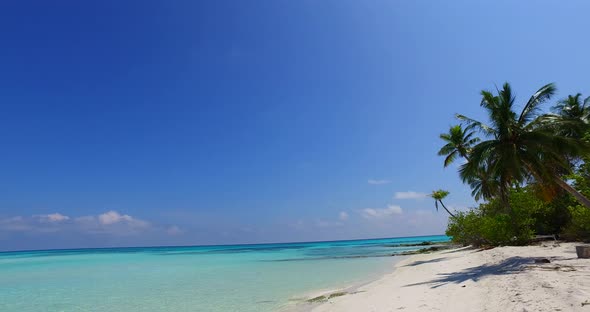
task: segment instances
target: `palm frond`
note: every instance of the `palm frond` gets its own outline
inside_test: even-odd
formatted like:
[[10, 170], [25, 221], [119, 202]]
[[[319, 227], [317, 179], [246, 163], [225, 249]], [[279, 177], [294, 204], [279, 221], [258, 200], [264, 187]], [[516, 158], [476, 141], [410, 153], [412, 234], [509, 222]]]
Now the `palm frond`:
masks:
[[540, 105], [551, 98], [554, 94], [556, 90], [554, 83], [550, 83], [540, 88], [535, 94], [534, 93], [524, 107], [518, 119], [518, 124], [522, 126], [533, 119], [538, 111]]
[[460, 114], [455, 114], [456, 118], [460, 120], [466, 124], [466, 130], [476, 129], [482, 132], [487, 135], [492, 135], [495, 133], [495, 129], [487, 125], [482, 122], [476, 120]]
[[445, 145], [436, 153], [440, 156], [444, 156], [448, 155], [457, 149], [455, 147], [453, 144], [449, 143]]
[[444, 167], [448, 167], [452, 162], [454, 162], [457, 157], [458, 152], [457, 151], [453, 151], [445, 158], [444, 163]]

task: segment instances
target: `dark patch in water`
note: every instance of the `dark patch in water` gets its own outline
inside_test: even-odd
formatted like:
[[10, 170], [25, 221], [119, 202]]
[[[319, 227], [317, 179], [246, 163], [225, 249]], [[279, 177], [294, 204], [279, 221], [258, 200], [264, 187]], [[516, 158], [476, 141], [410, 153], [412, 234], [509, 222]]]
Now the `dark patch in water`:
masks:
[[304, 249], [309, 247], [303, 246], [277, 246], [275, 247], [261, 247], [239, 248], [218, 249], [210, 250], [206, 250], [198, 251], [198, 250], [182, 252], [176, 252], [160, 253], [157, 255], [185, 255], [208, 254], [231, 254], [253, 252], [270, 252], [288, 250]]
[[301, 258], [292, 258], [286, 259], [264, 260], [260, 260], [258, 261], [265, 262], [278, 262], [301, 261], [306, 261], [323, 260], [346, 259], [369, 258], [387, 257], [391, 257], [391, 255], [389, 254], [384, 254], [382, 255], [360, 255], [338, 256], [317, 257]]

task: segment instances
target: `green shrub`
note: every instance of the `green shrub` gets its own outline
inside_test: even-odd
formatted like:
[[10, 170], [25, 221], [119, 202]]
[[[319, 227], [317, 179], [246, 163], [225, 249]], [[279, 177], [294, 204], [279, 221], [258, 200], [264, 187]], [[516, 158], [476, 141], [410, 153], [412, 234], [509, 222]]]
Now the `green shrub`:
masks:
[[446, 234], [452, 237], [452, 241], [464, 245], [470, 245], [479, 246], [486, 245], [490, 246], [509, 245], [519, 245], [526, 244], [530, 239], [534, 233], [531, 227], [533, 223], [533, 219], [517, 215], [514, 221], [510, 215], [503, 213], [484, 213], [482, 209], [476, 208], [466, 212], [460, 212], [454, 217], [450, 217], [447, 229]]
[[571, 220], [568, 226], [563, 231], [562, 237], [569, 240], [579, 240], [590, 241], [590, 209], [580, 205], [567, 207], [571, 216]]
[[562, 192], [553, 197], [550, 201], [542, 200], [539, 189], [533, 185], [529, 186], [510, 190], [509, 199], [511, 212], [505, 208], [499, 199], [494, 199], [487, 203], [481, 204], [480, 207], [484, 215], [493, 215], [503, 213], [515, 214], [517, 219], [522, 221], [526, 221], [527, 225], [537, 234], [558, 234], [569, 223], [570, 215], [567, 207], [575, 204], [573, 198], [566, 193]]
[[577, 204], [573, 197], [566, 193], [561, 193], [555, 197], [549, 202], [543, 202], [544, 204], [543, 208], [533, 212], [531, 216], [535, 221], [533, 228], [534, 228], [536, 234], [543, 235], [559, 234], [570, 223], [571, 215], [568, 207]]
[[447, 225], [446, 235], [451, 237], [453, 242], [464, 245], [472, 245], [479, 246], [484, 244], [485, 242], [480, 235], [480, 230], [482, 219], [479, 211], [473, 209], [467, 212], [459, 212], [453, 217], [449, 218], [448, 227]]
[[[518, 245], [525, 244], [536, 234], [560, 234], [562, 238], [573, 240], [581, 240], [590, 241], [590, 209], [583, 206], [578, 205], [574, 198], [563, 191], [559, 191], [551, 196], [544, 196], [542, 188], [538, 185], [531, 184], [527, 186], [511, 189], [509, 195], [509, 208], [505, 206], [499, 198], [492, 199], [488, 202], [480, 204], [478, 208], [472, 209], [466, 212], [460, 212], [454, 218], [450, 218], [446, 233], [451, 237], [455, 243], [478, 246]], [[576, 182], [576, 186], [586, 186], [586, 179], [579, 178]]]

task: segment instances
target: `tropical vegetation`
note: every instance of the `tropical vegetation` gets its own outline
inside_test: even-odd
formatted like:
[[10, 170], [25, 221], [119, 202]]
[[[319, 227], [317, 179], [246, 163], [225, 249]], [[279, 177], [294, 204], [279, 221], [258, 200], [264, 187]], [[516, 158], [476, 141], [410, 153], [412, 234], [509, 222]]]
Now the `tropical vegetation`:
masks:
[[[446, 167], [461, 158], [462, 162], [458, 171], [460, 179], [471, 188], [474, 199], [480, 202], [480, 206], [467, 211], [451, 213], [443, 206], [451, 215], [447, 232], [457, 242], [465, 244], [487, 245], [525, 244], [535, 235], [552, 234], [571, 239], [590, 239], [590, 97], [583, 99], [581, 94], [571, 95], [557, 102], [548, 110], [542, 107], [551, 101], [556, 92], [555, 84], [544, 85], [518, 108], [516, 98], [509, 83], [505, 83], [502, 88], [491, 91], [482, 91], [480, 104], [488, 119], [482, 121], [459, 114], [455, 115], [460, 124], [451, 126], [448, 132], [439, 136], [445, 142], [438, 154], [445, 157], [443, 164]], [[432, 193], [436, 206], [449, 194], [445, 191], [437, 191]]]

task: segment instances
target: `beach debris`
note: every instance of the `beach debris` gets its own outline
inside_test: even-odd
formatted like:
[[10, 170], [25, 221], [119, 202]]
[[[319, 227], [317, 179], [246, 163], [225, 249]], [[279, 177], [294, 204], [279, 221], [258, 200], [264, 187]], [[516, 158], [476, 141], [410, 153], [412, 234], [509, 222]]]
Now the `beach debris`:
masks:
[[578, 246], [576, 246], [576, 251], [578, 258], [590, 258], [590, 246], [582, 245]]
[[540, 259], [536, 259], [535, 258], [534, 263], [550, 263], [552, 262], [548, 259], [546, 258], [542, 258]]
[[525, 266], [524, 269], [533, 269], [549, 271], [555, 271], [570, 272], [577, 271], [577, 270], [574, 266], [568, 265], [561, 265], [557, 264], [553, 266]]
[[581, 303], [582, 308], [583, 307], [586, 305], [590, 305], [590, 301], [588, 300], [587, 300]]
[[327, 301], [329, 299], [324, 295], [316, 297], [306, 300], [306, 301], [310, 303], [323, 302]]
[[324, 302], [330, 299], [337, 297], [343, 296], [349, 293], [347, 292], [337, 292], [327, 295], [323, 295], [319, 296], [306, 300], [307, 302], [311, 303]]
[[328, 296], [328, 299], [334, 298], [336, 297], [343, 296], [347, 294], [347, 292], [335, 292], [337, 293], [333, 293]]

